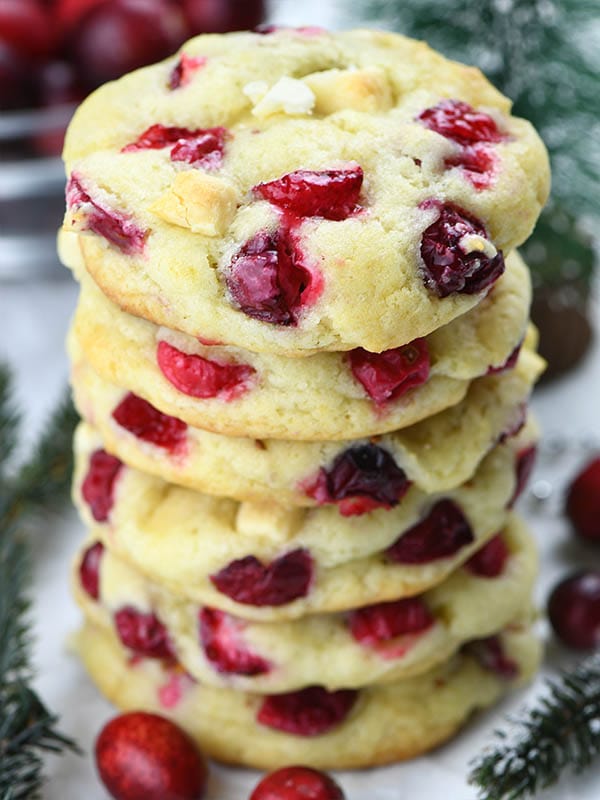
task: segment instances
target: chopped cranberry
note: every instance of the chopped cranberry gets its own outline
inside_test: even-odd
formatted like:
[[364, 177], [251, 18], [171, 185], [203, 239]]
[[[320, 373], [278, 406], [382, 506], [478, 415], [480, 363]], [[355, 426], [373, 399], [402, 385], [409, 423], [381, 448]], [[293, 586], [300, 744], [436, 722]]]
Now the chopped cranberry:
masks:
[[514, 679], [519, 675], [519, 669], [517, 663], [506, 655], [501, 641], [498, 636], [492, 636], [487, 638], [471, 641], [465, 647], [465, 651], [470, 655], [474, 657], [482, 667], [495, 673], [502, 678], [509, 680]]
[[203, 399], [219, 397], [225, 400], [232, 400], [248, 390], [248, 382], [256, 372], [250, 365], [222, 363], [197, 355], [184, 353], [166, 342], [160, 341], [157, 350], [157, 361], [162, 373], [171, 384], [186, 395]]
[[82, 484], [81, 491], [83, 498], [90, 508], [93, 518], [100, 523], [107, 520], [114, 501], [114, 489], [117, 478], [123, 465], [119, 459], [100, 449], [91, 454], [88, 472]]
[[500, 142], [506, 137], [499, 131], [496, 123], [492, 117], [486, 113], [477, 111], [467, 103], [459, 100], [446, 99], [434, 106], [423, 111], [417, 118], [424, 126], [462, 145], [471, 145], [478, 142]]
[[461, 248], [461, 241], [464, 237], [475, 235], [487, 238], [487, 233], [481, 222], [454, 204], [442, 204], [437, 201], [426, 201], [420, 208], [439, 207], [439, 217], [422, 234], [420, 251], [424, 264], [424, 282], [429, 289], [442, 298], [454, 293], [472, 294], [481, 291], [494, 283], [504, 271], [505, 267], [502, 251], [497, 251], [493, 258], [478, 250], [466, 252]]
[[474, 536], [470, 525], [459, 507], [450, 499], [444, 499], [437, 502], [426, 517], [399, 537], [385, 552], [386, 557], [395, 563], [412, 564], [422, 564], [454, 555], [462, 548], [474, 541]]
[[600, 457], [596, 457], [588, 463], [585, 467], [573, 480], [568, 489], [566, 504], [566, 513], [578, 535], [589, 541], [600, 542]]
[[219, 610], [208, 608], [203, 608], [200, 613], [200, 635], [203, 647], [207, 658], [220, 673], [252, 676], [268, 673], [271, 667], [267, 661], [253, 653], [244, 646], [241, 635], [244, 625], [240, 620]]
[[525, 426], [527, 419], [527, 403], [521, 403], [517, 408], [513, 419], [506, 429], [501, 434], [498, 438], [498, 443], [503, 443], [508, 439], [518, 434]]
[[419, 338], [406, 345], [379, 353], [372, 353], [360, 348], [352, 350], [348, 355], [352, 374], [362, 385], [371, 399], [379, 405], [398, 399], [411, 389], [427, 382], [430, 370], [430, 359], [426, 339]]
[[307, 549], [297, 549], [279, 557], [265, 567], [255, 556], [249, 556], [232, 562], [210, 578], [217, 590], [239, 603], [257, 606], [277, 606], [286, 604], [296, 599], [307, 595], [313, 575], [313, 560]]
[[534, 445], [521, 450], [517, 453], [516, 460], [516, 486], [513, 495], [508, 504], [508, 508], [511, 508], [523, 492], [527, 485], [535, 464], [537, 449]]
[[462, 169], [468, 179], [477, 190], [481, 190], [489, 188], [496, 173], [498, 164], [498, 158], [485, 143], [480, 145], [466, 146], [461, 149], [459, 153], [445, 160], [445, 167], [458, 167]]
[[514, 368], [518, 360], [522, 345], [522, 339], [510, 354], [504, 363], [496, 367], [490, 366], [488, 369], [486, 374], [499, 374]]
[[147, 658], [161, 659], [170, 661], [175, 659], [175, 655], [165, 627], [154, 613], [143, 613], [131, 606], [125, 606], [115, 613], [115, 623], [119, 637], [123, 645], [138, 655]]
[[273, 233], [263, 231], [258, 233], [241, 247], [232, 260], [226, 280], [233, 300], [243, 313], [255, 319], [273, 324], [295, 326], [301, 310], [316, 300], [322, 289], [322, 280], [319, 274], [310, 271], [303, 262], [303, 257], [295, 237], [290, 229], [283, 228]]
[[266, 696], [257, 715], [258, 722], [269, 727], [299, 736], [317, 736], [325, 733], [341, 724], [351, 710], [359, 693], [350, 689], [330, 692], [320, 686], [312, 686], [301, 690], [284, 694]]
[[141, 254], [144, 250], [147, 232], [143, 230], [127, 215], [110, 208], [97, 200], [93, 200], [91, 196], [83, 186], [80, 178], [77, 174], [73, 173], [68, 181], [66, 191], [67, 205], [69, 209], [86, 206], [85, 224], [86, 228], [103, 237], [127, 255]]
[[104, 545], [98, 541], [86, 549], [80, 564], [79, 571], [80, 581], [83, 588], [90, 597], [95, 600], [99, 600], [100, 590], [100, 584], [99, 571], [102, 558], [104, 551]]
[[264, 777], [255, 788], [249, 800], [346, 800], [341, 789], [335, 781], [325, 773], [303, 766], [293, 766], [280, 769]]
[[195, 57], [182, 53], [176, 65], [173, 69], [169, 79], [169, 88], [172, 90], [186, 86], [191, 82], [193, 75], [207, 63], [207, 58], [202, 56]]
[[321, 468], [315, 482], [305, 488], [306, 493], [320, 504], [337, 502], [342, 516], [358, 515], [378, 508], [391, 508], [398, 504], [411, 485], [404, 472], [386, 450], [372, 443], [352, 447], [338, 454], [330, 468]]
[[318, 171], [300, 170], [287, 174], [276, 180], [259, 184], [252, 189], [255, 194], [286, 211], [301, 217], [323, 217], [330, 220], [343, 220], [355, 211], [363, 180], [363, 169], [357, 165], [343, 169], [334, 169]]
[[180, 451], [186, 440], [187, 425], [182, 421], [174, 417], [162, 413], [148, 402], [132, 393], [128, 393], [125, 397], [113, 411], [112, 416], [118, 424], [137, 437], [167, 450], [172, 453]]
[[557, 585], [550, 596], [548, 607], [549, 618], [555, 632], [562, 641], [571, 648], [585, 650], [600, 646], [600, 571], [588, 571], [575, 573]]
[[353, 611], [349, 617], [349, 625], [353, 638], [364, 645], [370, 646], [377, 645], [403, 635], [422, 632], [430, 628], [435, 622], [434, 618], [424, 602], [418, 596], [369, 606]]
[[503, 571], [510, 554], [507, 544], [501, 534], [497, 534], [470, 558], [465, 564], [465, 568], [469, 570], [474, 575], [487, 578], [494, 578], [499, 576]]
[[191, 130], [179, 127], [169, 127], [159, 124], [155, 124], [142, 133], [135, 142], [129, 144], [122, 148], [121, 152], [132, 152], [148, 149], [161, 149], [169, 147], [171, 160], [175, 162], [182, 161], [197, 167], [201, 166], [208, 169], [217, 168], [221, 164], [224, 152], [225, 140], [229, 133], [224, 127]]

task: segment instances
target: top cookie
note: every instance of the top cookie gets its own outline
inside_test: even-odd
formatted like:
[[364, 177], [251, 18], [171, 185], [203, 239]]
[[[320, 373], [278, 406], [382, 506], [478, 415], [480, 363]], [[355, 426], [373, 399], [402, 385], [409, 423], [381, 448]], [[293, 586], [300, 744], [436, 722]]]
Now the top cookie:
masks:
[[548, 193], [546, 150], [530, 124], [509, 115], [510, 104], [476, 70], [448, 61], [424, 45], [393, 34], [359, 31], [338, 34], [283, 30], [264, 35], [249, 33], [197, 37], [186, 44], [178, 56], [102, 87], [82, 105], [69, 129], [65, 150], [68, 174], [66, 229], [81, 231], [79, 244], [86, 266], [103, 291], [129, 312], [211, 342], [241, 346], [249, 350], [299, 356], [322, 350], [348, 350], [359, 346], [375, 352], [400, 346], [427, 334], [474, 307], [504, 269], [503, 255], [528, 237]]

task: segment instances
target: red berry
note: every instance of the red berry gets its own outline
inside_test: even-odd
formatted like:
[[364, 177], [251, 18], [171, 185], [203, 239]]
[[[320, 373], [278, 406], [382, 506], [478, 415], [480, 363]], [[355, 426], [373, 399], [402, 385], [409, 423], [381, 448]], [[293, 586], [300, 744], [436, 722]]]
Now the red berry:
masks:
[[476, 111], [468, 103], [457, 100], [448, 99], [442, 101], [435, 106], [424, 110], [417, 118], [424, 126], [462, 145], [469, 145], [479, 142], [498, 142], [505, 138], [498, 129], [496, 123], [492, 117], [485, 113]]
[[104, 550], [104, 545], [98, 541], [86, 549], [81, 561], [79, 569], [80, 582], [83, 588], [90, 597], [95, 600], [99, 600], [100, 590], [100, 578], [99, 574], [100, 566]]
[[322, 279], [317, 273], [311, 272], [303, 262], [303, 256], [295, 237], [290, 229], [283, 228], [273, 233], [260, 232], [242, 246], [232, 259], [226, 279], [228, 289], [234, 302], [244, 314], [261, 321], [281, 325], [296, 325], [301, 311], [317, 299], [322, 289]]
[[228, 135], [227, 129], [220, 127], [192, 130], [180, 127], [169, 127], [159, 124], [155, 124], [146, 129], [135, 141], [122, 148], [122, 152], [132, 152], [149, 149], [162, 149], [170, 146], [170, 159], [175, 162], [183, 162], [207, 169], [218, 168], [222, 161], [226, 139]]
[[293, 766], [278, 770], [264, 777], [255, 788], [249, 800], [345, 800], [345, 796], [336, 782], [325, 773], [303, 766]]
[[499, 374], [514, 368], [518, 360], [522, 345], [522, 340], [514, 349], [503, 364], [495, 367], [490, 366], [488, 369], [486, 374]]
[[325, 733], [341, 724], [351, 710], [359, 693], [353, 690], [344, 690], [329, 692], [320, 686], [313, 686], [295, 692], [267, 696], [260, 707], [257, 717], [259, 723], [272, 728], [299, 736], [317, 736]]
[[493, 636], [470, 642], [465, 646], [465, 651], [477, 660], [482, 667], [496, 674], [503, 679], [510, 680], [515, 679], [519, 673], [519, 668], [517, 663], [506, 655], [501, 641], [498, 636]]
[[495, 256], [491, 257], [478, 250], [464, 252], [460, 244], [465, 236], [478, 235], [487, 239], [487, 233], [481, 222], [459, 207], [449, 203], [443, 204], [438, 201], [427, 201], [420, 206], [426, 208], [435, 207], [439, 209], [439, 217], [422, 234], [420, 252], [424, 264], [423, 277], [426, 286], [440, 298], [456, 293], [472, 294], [479, 292], [493, 284], [504, 271], [505, 267], [502, 251], [497, 251]]
[[534, 445], [521, 450], [517, 453], [515, 466], [516, 474], [516, 486], [512, 497], [508, 504], [508, 508], [512, 507], [527, 485], [535, 464], [537, 449]]
[[374, 646], [406, 634], [420, 633], [428, 629], [434, 624], [435, 620], [425, 603], [419, 597], [412, 597], [390, 602], [373, 605], [354, 610], [349, 616], [349, 625], [353, 637], [363, 645]]
[[494, 578], [499, 576], [503, 572], [506, 562], [510, 556], [510, 552], [504, 539], [501, 534], [497, 534], [479, 550], [466, 562], [465, 567], [474, 575], [486, 578]]
[[82, 484], [81, 491], [83, 498], [90, 508], [93, 518], [100, 523], [107, 520], [114, 501], [114, 490], [116, 481], [123, 465], [119, 459], [100, 449], [94, 452], [90, 458], [88, 471]]
[[307, 549], [297, 549], [279, 557], [266, 566], [252, 555], [232, 562], [210, 578], [217, 590], [239, 603], [257, 606], [276, 606], [283, 605], [308, 594], [313, 575], [313, 559]]
[[600, 644], [600, 571], [582, 571], [572, 575], [558, 584], [551, 594], [548, 605], [549, 618], [556, 635], [569, 647], [582, 650], [597, 648]]
[[422, 564], [439, 559], [450, 557], [475, 540], [469, 523], [459, 507], [451, 500], [445, 499], [437, 502], [426, 517], [400, 536], [385, 552], [386, 557], [394, 563], [413, 564]]
[[488, 189], [497, 171], [498, 160], [497, 156], [491, 151], [488, 145], [480, 144], [481, 145], [466, 146], [462, 148], [459, 154], [446, 159], [444, 163], [446, 167], [458, 167], [462, 169], [471, 183], [478, 190]]
[[187, 430], [187, 426], [183, 421], [163, 413], [158, 410], [148, 402], [132, 393], [128, 393], [125, 397], [113, 411], [112, 417], [119, 425], [139, 438], [163, 448], [172, 453], [180, 452], [185, 446]]
[[115, 800], [200, 800], [204, 795], [208, 772], [206, 762], [188, 735], [170, 721], [158, 715], [144, 712], [132, 712], [115, 717], [103, 728], [96, 742], [95, 751], [97, 769], [106, 788]]
[[318, 171], [300, 170], [287, 174], [276, 180], [259, 184], [252, 189], [255, 194], [286, 211], [301, 217], [319, 216], [331, 220], [343, 220], [356, 210], [358, 200], [363, 180], [363, 169], [357, 165], [344, 169], [335, 169]]
[[249, 365], [229, 363], [220, 363], [197, 355], [185, 353], [161, 340], [157, 349], [157, 361], [161, 371], [167, 380], [180, 391], [187, 395], [204, 399], [218, 397], [225, 400], [231, 400], [238, 397], [249, 389], [248, 383], [256, 371]]
[[183, 0], [183, 8], [192, 34], [207, 33], [220, 33], [235, 30], [242, 30], [251, 29], [262, 21], [265, 13], [265, 5], [264, 0], [245, 0], [241, 2], [237, 0]]
[[345, 516], [359, 515], [377, 508], [390, 508], [396, 506], [412, 485], [403, 470], [398, 466], [390, 453], [375, 444], [370, 443], [353, 447], [340, 453], [329, 468], [321, 468], [315, 482], [305, 488], [306, 493], [320, 503], [338, 503], [341, 514]]
[[5, 111], [31, 107], [37, 99], [36, 87], [31, 65], [24, 57], [17, 52], [15, 48], [9, 45], [3, 40], [0, 31], [0, 110]]
[[[85, 94], [80, 88], [74, 68], [65, 61], [51, 61], [41, 67], [38, 77], [38, 101], [40, 106], [45, 108], [66, 105], [73, 105], [83, 100]], [[64, 121], [57, 121], [56, 125], [51, 128], [45, 127], [32, 137], [32, 143], [36, 152], [45, 156], [51, 156], [58, 155], [62, 152], [68, 119], [67, 109], [65, 109]]]
[[351, 351], [348, 355], [351, 370], [353, 375], [362, 385], [369, 396], [378, 406], [400, 398], [410, 390], [426, 382], [429, 377], [430, 367], [429, 353], [426, 339], [419, 338], [406, 345], [379, 353], [372, 353], [360, 348]]
[[186, 54], [182, 53], [176, 65], [172, 70], [169, 81], [169, 88], [173, 90], [178, 88], [187, 86], [191, 82], [193, 75], [205, 65], [208, 59], [201, 56], [193, 57]]
[[268, 673], [271, 668], [269, 662], [251, 652], [245, 645], [242, 638], [242, 632], [245, 626], [243, 622], [230, 615], [218, 610], [209, 608], [203, 608], [200, 613], [200, 637], [207, 658], [219, 673], [253, 676]]
[[130, 606], [126, 606], [115, 613], [115, 625], [122, 644], [136, 654], [146, 658], [151, 658], [167, 660], [174, 660], [175, 655], [165, 627], [154, 613], [144, 613]]
[[73, 28], [86, 13], [96, 6], [106, 1], [104, 0], [56, 0], [54, 11], [60, 27], [64, 34], [68, 36]]
[[130, 217], [114, 209], [108, 207], [98, 200], [94, 200], [82, 184], [81, 177], [74, 172], [67, 183], [66, 192], [67, 205], [69, 209], [78, 209], [83, 206], [85, 207], [85, 224], [86, 228], [103, 237], [127, 255], [142, 254], [144, 250], [146, 234]]
[[596, 457], [586, 465], [573, 480], [568, 490], [566, 504], [566, 513], [578, 535], [590, 541], [600, 542], [600, 457]]
[[186, 38], [187, 32], [181, 10], [168, 0], [106, 0], [93, 7], [81, 17], [70, 39], [73, 59], [85, 84], [90, 87], [94, 87], [106, 81], [114, 79], [137, 68], [160, 60], [172, 54]]
[[44, 59], [50, 56], [56, 47], [57, 41], [53, 15], [46, 10], [43, 5], [35, 0], [1, 0], [0, 5], [0, 36], [4, 42], [13, 48], [24, 58]]

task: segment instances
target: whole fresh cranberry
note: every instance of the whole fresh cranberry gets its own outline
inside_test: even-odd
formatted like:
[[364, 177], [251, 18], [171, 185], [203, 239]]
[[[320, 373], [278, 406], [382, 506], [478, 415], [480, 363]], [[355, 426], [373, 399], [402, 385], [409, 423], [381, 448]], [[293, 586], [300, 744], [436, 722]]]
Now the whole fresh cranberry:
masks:
[[219, 33], [234, 30], [244, 30], [251, 29], [260, 23], [265, 13], [265, 5], [264, 0], [245, 0], [241, 2], [237, 0], [183, 0], [183, 8], [191, 33], [195, 34], [204, 33]]
[[303, 766], [292, 766], [283, 768], [272, 773], [263, 778], [253, 791], [250, 800], [345, 800], [345, 796], [337, 783], [325, 773]]
[[[38, 75], [38, 104], [43, 108], [51, 108], [57, 106], [73, 106], [83, 100], [85, 93], [80, 87], [74, 66], [65, 61], [56, 60], [45, 63], [40, 69]], [[51, 129], [45, 129], [35, 134], [32, 141], [34, 148], [39, 154], [49, 156], [60, 155], [63, 147], [67, 121], [66, 113], [64, 122]]]
[[190, 737], [172, 722], [159, 715], [139, 711], [120, 715], [108, 722], [99, 734], [95, 746], [96, 766], [101, 779], [108, 791], [115, 800], [200, 800], [204, 796], [208, 773], [206, 761]]
[[104, 545], [98, 541], [86, 549], [84, 554], [80, 563], [79, 571], [80, 581], [87, 594], [94, 600], [98, 600], [100, 595], [100, 566], [104, 551]]
[[124, 646], [132, 651], [137, 655], [147, 658], [152, 658], [170, 661], [174, 660], [174, 653], [167, 630], [154, 613], [144, 613], [131, 606], [125, 606], [115, 613], [115, 626], [120, 639]]
[[0, 30], [0, 111], [15, 110], [32, 106], [37, 98], [37, 89], [30, 62], [13, 47], [3, 40]]
[[94, 7], [106, 1], [104, 0], [56, 0], [54, 11], [63, 35], [68, 36], [71, 30], [79, 21], [82, 17]]
[[188, 34], [181, 10], [168, 0], [106, 0], [90, 8], [79, 20], [70, 39], [71, 54], [85, 85], [92, 88], [106, 81], [114, 79], [126, 73], [169, 56], [182, 44]]
[[50, 56], [55, 49], [57, 44], [54, 16], [38, 0], [1, 0], [0, 5], [0, 38], [22, 56], [27, 59], [32, 58], [42, 60]]
[[585, 466], [577, 475], [568, 488], [566, 503], [566, 514], [573, 525], [576, 533], [586, 540], [600, 543], [600, 457], [596, 457]]
[[113, 505], [115, 484], [123, 466], [119, 459], [100, 449], [91, 454], [88, 471], [83, 481], [81, 489], [82, 497], [88, 505], [94, 519], [99, 522], [105, 522], [108, 518]]
[[600, 646], [600, 571], [583, 571], [575, 573], [558, 584], [550, 595], [548, 606], [549, 619], [556, 634], [569, 647], [580, 650], [591, 649]]
[[308, 737], [321, 735], [341, 724], [350, 712], [358, 696], [358, 692], [351, 690], [341, 690], [330, 692], [319, 686], [313, 686], [294, 692], [267, 696], [262, 703], [256, 718], [260, 724], [295, 735]]
[[172, 453], [180, 452], [185, 444], [187, 433], [187, 425], [183, 421], [161, 412], [145, 400], [132, 393], [128, 393], [113, 411], [112, 417], [119, 425], [140, 439], [151, 443]]

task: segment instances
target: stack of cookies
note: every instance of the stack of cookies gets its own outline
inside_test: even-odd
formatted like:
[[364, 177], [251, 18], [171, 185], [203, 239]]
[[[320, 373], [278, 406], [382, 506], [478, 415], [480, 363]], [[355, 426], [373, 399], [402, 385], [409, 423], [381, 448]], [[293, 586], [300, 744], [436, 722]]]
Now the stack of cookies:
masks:
[[529, 533], [511, 510], [531, 467], [537, 432], [525, 409], [542, 365], [529, 324], [529, 273], [515, 250], [531, 231], [549, 190], [545, 148], [527, 122], [511, 117], [509, 103], [476, 70], [447, 61], [424, 45], [395, 35], [363, 31], [337, 34], [306, 28], [196, 37], [172, 59], [102, 87], [83, 104], [70, 128], [65, 151], [68, 207], [60, 242], [61, 255], [82, 286], [69, 341], [75, 399], [83, 420], [76, 436], [75, 499], [90, 533], [73, 568], [75, 593], [86, 620], [77, 645], [87, 668], [104, 693], [122, 708], [157, 710], [186, 727], [206, 753], [226, 762], [269, 768], [296, 762], [325, 768], [366, 766], [411, 757], [445, 740], [473, 713], [534, 674], [540, 649], [529, 628], [536, 555]]

